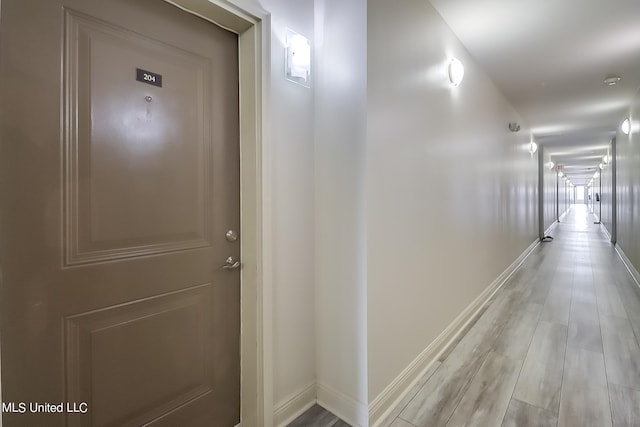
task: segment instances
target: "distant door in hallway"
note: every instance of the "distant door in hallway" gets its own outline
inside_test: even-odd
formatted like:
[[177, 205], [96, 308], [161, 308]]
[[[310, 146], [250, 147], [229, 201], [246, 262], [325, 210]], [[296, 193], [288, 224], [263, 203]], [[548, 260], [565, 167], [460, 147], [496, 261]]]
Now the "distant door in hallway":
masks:
[[[15, 402], [15, 412], [4, 412], [5, 426], [235, 426], [240, 420], [240, 328], [239, 209], [238, 36], [159, 0], [3, 0], [0, 68], [3, 121], [0, 137], [1, 229], [2, 402]], [[36, 410], [32, 413], [31, 403], [63, 404], [63, 413]], [[20, 402], [27, 404], [26, 413], [20, 413]]]

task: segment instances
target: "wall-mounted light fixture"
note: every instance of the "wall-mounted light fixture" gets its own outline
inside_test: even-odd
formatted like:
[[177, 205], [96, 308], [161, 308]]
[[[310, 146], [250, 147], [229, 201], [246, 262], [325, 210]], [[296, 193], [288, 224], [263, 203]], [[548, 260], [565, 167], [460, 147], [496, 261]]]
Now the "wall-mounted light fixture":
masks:
[[529, 150], [530, 154], [532, 155], [537, 151], [538, 147], [537, 143], [532, 140], [530, 143]]
[[459, 86], [462, 81], [464, 77], [464, 67], [461, 61], [456, 58], [452, 58], [449, 63], [448, 68], [448, 76], [451, 83], [455, 87]]
[[306, 87], [310, 87], [311, 73], [311, 47], [309, 39], [287, 28], [286, 33], [285, 62], [286, 79]]
[[627, 118], [622, 122], [621, 126], [621, 130], [625, 135], [629, 135], [631, 128], [630, 124], [630, 120], [631, 119]]
[[508, 126], [510, 131], [513, 132], [517, 132], [519, 131], [521, 127], [520, 126], [517, 122], [509, 122]]
[[605, 166], [602, 162], [601, 164], [600, 162], [599, 167], [602, 171], [603, 170]]
[[608, 154], [604, 156], [603, 157], [603, 162], [601, 162], [605, 165], [607, 165], [609, 162], [609, 156]]
[[564, 175], [562, 171], [559, 171], [558, 174], [559, 177], [563, 177]]
[[604, 82], [606, 85], [611, 86], [616, 85], [621, 79], [621, 77], [616, 75], [610, 74], [605, 77]]
[[555, 165], [553, 161], [550, 160], [547, 164], [548, 168], [551, 170], [553, 169]]

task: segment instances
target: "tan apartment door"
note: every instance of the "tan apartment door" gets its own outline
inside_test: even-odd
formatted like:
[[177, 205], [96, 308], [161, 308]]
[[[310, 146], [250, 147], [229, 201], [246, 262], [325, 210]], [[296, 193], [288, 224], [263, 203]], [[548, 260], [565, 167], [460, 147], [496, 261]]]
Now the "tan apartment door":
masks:
[[237, 35], [158, 0], [3, 0], [0, 30], [0, 90], [1, 114], [0, 149], [1, 377], [4, 426], [16, 426], [235, 426], [240, 420], [240, 368], [239, 177], [238, 68]]

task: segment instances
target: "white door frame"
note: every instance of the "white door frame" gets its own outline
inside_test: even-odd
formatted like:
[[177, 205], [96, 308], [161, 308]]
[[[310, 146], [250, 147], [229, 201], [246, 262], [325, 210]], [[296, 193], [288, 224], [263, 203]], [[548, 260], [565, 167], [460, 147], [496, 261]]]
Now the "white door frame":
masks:
[[270, 180], [268, 144], [264, 144], [265, 130], [263, 124], [268, 103], [263, 88], [268, 87], [270, 48], [270, 15], [258, 7], [248, 9], [235, 4], [239, 0], [164, 0], [182, 9], [238, 34], [239, 46], [240, 181], [241, 257], [243, 265], [241, 276], [241, 424], [245, 427], [271, 427], [273, 423], [273, 400], [271, 342], [271, 274], [270, 263], [271, 232], [268, 226], [271, 222], [270, 195]]

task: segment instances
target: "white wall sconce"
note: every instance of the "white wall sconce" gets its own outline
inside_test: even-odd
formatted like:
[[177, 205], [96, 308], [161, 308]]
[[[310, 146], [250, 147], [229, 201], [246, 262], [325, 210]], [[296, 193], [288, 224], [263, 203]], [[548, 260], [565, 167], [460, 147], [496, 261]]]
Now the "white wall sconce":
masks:
[[564, 175], [562, 171], [559, 171], [558, 174], [558, 175], [561, 179]]
[[553, 161], [550, 160], [547, 164], [547, 167], [551, 170], [553, 169], [555, 165]]
[[603, 160], [602, 164], [607, 165], [609, 164], [609, 155], [605, 155], [604, 157], [603, 155]]
[[599, 166], [600, 170], [603, 170], [605, 166], [603, 163], [600, 163]]
[[462, 81], [464, 77], [464, 67], [460, 60], [456, 58], [452, 58], [448, 66], [448, 76], [451, 83], [454, 87], [459, 86]]
[[537, 143], [533, 141], [531, 141], [530, 144], [529, 151], [531, 155], [532, 155], [537, 151], [538, 147]]
[[613, 86], [620, 82], [621, 81], [621, 77], [616, 75], [610, 74], [611, 75], [607, 75], [604, 80], [604, 83], [609, 86]]
[[311, 47], [309, 39], [287, 28], [286, 33], [285, 62], [286, 79], [306, 87], [310, 87], [311, 79]]
[[625, 135], [629, 135], [631, 128], [630, 124], [630, 120], [631, 119], [627, 118], [622, 122], [621, 126], [621, 130]]

